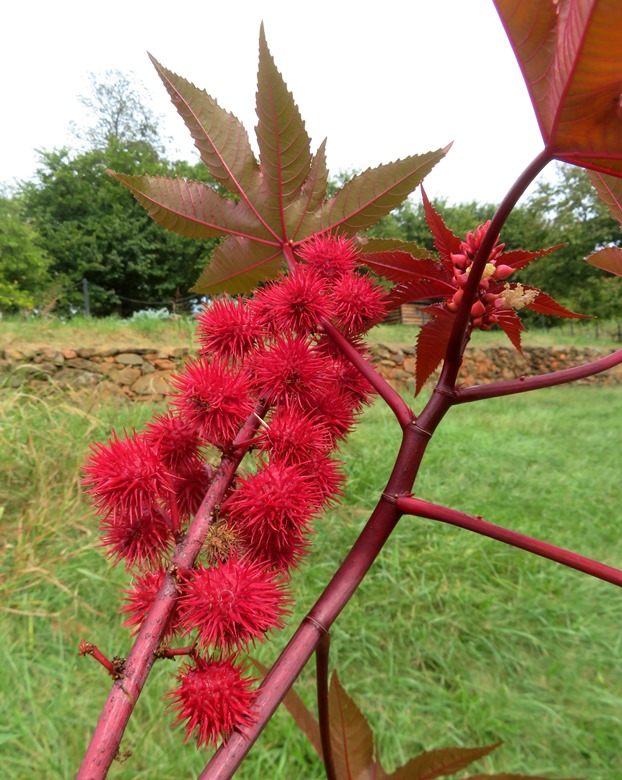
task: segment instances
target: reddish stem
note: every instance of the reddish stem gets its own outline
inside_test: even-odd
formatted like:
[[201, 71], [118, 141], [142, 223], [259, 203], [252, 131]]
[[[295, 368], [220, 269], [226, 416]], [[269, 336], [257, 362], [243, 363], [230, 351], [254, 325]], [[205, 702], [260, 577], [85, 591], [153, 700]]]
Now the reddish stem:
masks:
[[362, 355], [358, 351], [346, 337], [326, 319], [322, 318], [320, 322], [324, 330], [345, 357], [354, 365], [391, 409], [403, 429], [414, 421], [414, 414], [401, 397]]
[[[156, 652], [161, 645], [177, 598], [176, 583], [171, 573], [167, 573], [157, 594], [153, 605], [146, 616], [126, 661], [123, 679], [116, 681], [109, 695], [80, 768], [75, 780], [103, 780], [118, 750], [124, 731], [156, 658]], [[185, 570], [192, 567], [214, 518], [214, 510], [220, 503], [246, 450], [237, 448], [238, 442], [250, 439], [259, 423], [257, 415], [263, 416], [266, 406], [260, 405], [244, 424], [233, 443], [234, 447], [231, 452], [224, 455], [198, 511], [186, 535], [177, 546], [173, 555], [171, 569]]]
[[536, 376], [527, 377], [484, 385], [457, 388], [454, 395], [455, 403], [462, 403], [520, 393], [567, 383], [592, 376], [616, 366], [622, 364], [622, 348], [609, 355], [582, 365]]
[[399, 497], [396, 502], [400, 511], [407, 514], [435, 520], [466, 529], [559, 563], [615, 585], [622, 587], [622, 571], [581, 555], [483, 520], [481, 517], [476, 517], [413, 497]]
[[79, 645], [78, 656], [90, 655], [104, 667], [108, 672], [112, 676], [116, 679], [120, 676], [119, 667], [112, 662], [93, 644], [82, 640]]
[[453, 390], [461, 365], [463, 352], [466, 345], [465, 335], [470, 321], [470, 313], [487, 260], [498, 236], [510, 213], [527, 188], [540, 172], [554, 157], [546, 147], [527, 167], [512, 186], [499, 206], [480, 245], [471, 267], [460, 305], [458, 309], [446, 351], [442, 370], [437, 386], [445, 391]]
[[326, 633], [321, 637], [316, 650], [316, 678], [318, 709], [318, 717], [322, 750], [322, 754], [327, 780], [337, 780], [337, 777], [330, 735], [329, 688], [329, 664], [330, 634]]

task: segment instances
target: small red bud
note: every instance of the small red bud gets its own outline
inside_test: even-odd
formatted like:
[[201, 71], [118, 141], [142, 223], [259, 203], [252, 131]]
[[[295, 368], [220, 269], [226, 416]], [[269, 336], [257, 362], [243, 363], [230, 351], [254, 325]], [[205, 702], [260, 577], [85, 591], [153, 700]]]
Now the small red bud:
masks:
[[501, 280], [505, 280], [513, 273], [514, 269], [507, 265], [502, 264], [496, 267], [494, 275], [495, 278]]
[[472, 317], [481, 317], [484, 313], [486, 309], [485, 305], [482, 301], [478, 300], [473, 304], [471, 308], [471, 313], [470, 311]]

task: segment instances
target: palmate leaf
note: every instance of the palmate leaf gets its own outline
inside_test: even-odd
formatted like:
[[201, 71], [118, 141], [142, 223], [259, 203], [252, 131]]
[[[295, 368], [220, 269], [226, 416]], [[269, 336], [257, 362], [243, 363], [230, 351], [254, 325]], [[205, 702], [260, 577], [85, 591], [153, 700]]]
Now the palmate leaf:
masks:
[[221, 236], [225, 233], [253, 238], [271, 243], [270, 234], [244, 202], [237, 203], [222, 196], [212, 188], [202, 182], [173, 178], [150, 176], [134, 176], [108, 171], [110, 175], [126, 186], [155, 222], [172, 231], [191, 238], [204, 238]]
[[388, 776], [387, 780], [432, 780], [454, 774], [497, 749], [503, 743], [499, 742], [491, 745], [472, 748], [462, 748], [454, 747], [438, 749], [420, 754]]
[[264, 244], [259, 244], [248, 239], [235, 236], [230, 236], [217, 246], [212, 255], [210, 263], [191, 289], [195, 292], [213, 294], [226, 292], [232, 295], [242, 294], [251, 292], [259, 282], [276, 278], [283, 264], [282, 248]]
[[439, 253], [441, 259], [448, 271], [452, 269], [451, 253], [460, 253], [461, 239], [452, 232], [445, 224], [441, 216], [432, 205], [427, 196], [423, 187], [421, 187], [422, 198], [426, 222], [433, 236], [435, 247]]
[[600, 269], [618, 276], [622, 276], [622, 247], [612, 246], [597, 251], [585, 258], [588, 263]]
[[[510, 773], [502, 773], [500, 774], [479, 774], [465, 778], [463, 780], [549, 780], [551, 779], [544, 776], [527, 775]], [[570, 779], [567, 780], [581, 780], [581, 778], [576, 778]]]
[[[538, 294], [531, 303], [526, 304], [526, 307], [536, 312], [541, 314], [566, 318], [592, 318], [592, 315], [586, 315], [573, 312], [564, 307], [547, 294], [542, 292], [536, 288], [527, 285], [523, 285], [523, 290], [536, 290]], [[514, 285], [509, 286], [514, 288]]]
[[214, 252], [210, 266], [202, 275], [193, 289], [208, 293], [226, 292], [236, 294], [252, 290], [259, 282], [275, 278], [285, 259], [283, 252], [285, 247], [294, 252], [301, 242], [317, 232], [338, 231], [351, 234], [371, 226], [403, 201], [445, 153], [447, 149], [411, 157], [368, 170], [356, 177], [331, 199], [326, 201], [328, 174], [326, 164], [325, 142], [311, 155], [309, 138], [296, 104], [272, 58], [262, 29], [260, 35], [260, 54], [257, 95], [259, 164], [252, 153], [247, 133], [237, 118], [223, 109], [204, 91], [152, 60], [176, 107], [190, 130], [203, 161], [216, 181], [234, 196], [231, 201], [201, 183], [153, 177], [131, 177], [113, 173], [119, 181], [129, 188], [155, 221], [183, 235], [201, 238], [228, 235]]
[[393, 251], [405, 252], [417, 258], [434, 258], [434, 254], [427, 249], [419, 246], [415, 242], [398, 239], [384, 238], [377, 238], [365, 236], [357, 236], [356, 243], [364, 253], [375, 253]]
[[259, 187], [260, 180], [259, 167], [251, 148], [247, 132], [239, 120], [233, 115], [220, 107], [216, 101], [205, 92], [161, 65], [155, 58], [149, 55], [177, 110], [189, 129], [202, 160], [212, 176], [230, 192], [239, 196], [250, 204], [252, 195]]
[[522, 250], [515, 250], [503, 252], [499, 264], [507, 265], [515, 270], [521, 269], [525, 267], [534, 260], [550, 253], [564, 246], [564, 244], [560, 244], [546, 249], [533, 252]]
[[415, 376], [416, 382], [415, 395], [418, 394], [427, 380], [439, 365], [444, 356], [451, 332], [455, 316], [441, 305], [435, 304], [425, 308], [424, 312], [430, 314], [433, 318], [422, 327], [417, 337]]
[[517, 351], [522, 354], [521, 334], [525, 329], [519, 317], [513, 309], [506, 309], [501, 311], [497, 315], [497, 323], [509, 339], [512, 344]]
[[385, 251], [387, 252], [363, 253], [359, 255], [359, 261], [364, 264], [378, 275], [395, 282], [408, 282], [417, 280], [435, 282], [441, 291], [440, 295], [453, 295], [457, 289], [451, 284], [451, 277], [441, 264], [430, 258], [414, 258], [411, 254], [400, 251]]
[[495, 4], [516, 55], [531, 97], [545, 144], [557, 159], [617, 176], [622, 176], [622, 124], [620, 120], [622, 84], [622, 47], [619, 42], [622, 25], [622, 4], [617, 0], [495, 0]]
[[622, 225], [622, 179], [592, 171], [588, 171], [588, 175], [592, 184], [595, 188], [601, 200], [607, 207], [612, 216]]
[[416, 155], [367, 170], [351, 179], [335, 196], [321, 206], [317, 215], [312, 215], [311, 221], [303, 220], [302, 235], [309, 235], [311, 231], [332, 231], [339, 229], [347, 233], [352, 233], [369, 228], [403, 202], [446, 153], [449, 147], [422, 155]]
[[329, 720], [331, 743], [337, 776], [342, 780], [359, 780], [360, 776], [374, 777], [374, 763], [373, 756], [374, 750], [373, 735], [366, 719], [358, 707], [347, 693], [338, 680], [337, 673], [332, 673], [329, 692]]
[[264, 182], [272, 197], [272, 201], [277, 203], [281, 212], [296, 198], [308, 176], [311, 164], [310, 140], [296, 104], [274, 62], [267, 45], [262, 23], [260, 33], [260, 47], [256, 109], [259, 120], [256, 131], [260, 152], [260, 162]]
[[390, 291], [387, 297], [387, 308], [389, 311], [398, 307], [404, 304], [421, 301], [428, 301], [432, 299], [446, 297], [446, 289], [434, 280], [424, 279], [396, 284]]

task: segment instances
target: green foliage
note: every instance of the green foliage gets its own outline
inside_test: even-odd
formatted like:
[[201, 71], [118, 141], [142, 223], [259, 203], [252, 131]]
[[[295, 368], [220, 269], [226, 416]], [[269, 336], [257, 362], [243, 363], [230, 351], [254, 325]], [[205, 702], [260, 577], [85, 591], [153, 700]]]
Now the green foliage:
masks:
[[[368, 718], [390, 771], [417, 753], [450, 745], [483, 744], [503, 739], [506, 745], [484, 762], [481, 771], [543, 774], [601, 780], [617, 777], [622, 747], [620, 673], [610, 654], [619, 642], [619, 607], [612, 587], [503, 545], [428, 521], [403, 517], [391, 541], [332, 631], [332, 662], [338, 665], [341, 682]], [[129, 579], [122, 566], [111, 569], [97, 545], [97, 527], [79, 490], [79, 472], [90, 440], [107, 437], [111, 427], [138, 428], [153, 415], [150, 405], [109, 403], [91, 408], [85, 400], [60, 397], [53, 403], [8, 390], [0, 400], [0, 505], [5, 507], [0, 532], [4, 552], [0, 565], [0, 651], [7, 672], [0, 676], [0, 749], [5, 780], [64, 780], [74, 774], [111, 682], [97, 663], [76, 657], [80, 638], [96, 639], [105, 653], [125, 655], [132, 641], [112, 608]], [[546, 390], [537, 406], [529, 395], [457, 407], [449, 414], [428, 453], [418, 495], [499, 521], [505, 518], [514, 528], [613, 563], [622, 555], [620, 537], [610, 517], [619, 501], [618, 437], [614, 433], [622, 401], [620, 388], [565, 387]], [[298, 602], [291, 626], [304, 617], [358, 533], [390, 471], [397, 446], [394, 419], [381, 403], [370, 409], [343, 452], [349, 481], [344, 503], [317, 526], [316, 546], [308, 567], [294, 577]], [[111, 773], [119, 780], [157, 777], [164, 780], [198, 776], [208, 755], [182, 743], [162, 711], [161, 697], [171, 685], [172, 663], [158, 662], [121, 746], [134, 754]], [[319, 761], [289, 714], [280, 708], [236, 777], [314, 780], [323, 775]], [[269, 666], [292, 632], [291, 627], [255, 651]], [[300, 679], [300, 693], [308, 706], [314, 707], [313, 670], [307, 669]], [[522, 462], [520, 474], [503, 466], [499, 453], [515, 452]], [[508, 513], [507, 494], [521, 497], [515, 510]], [[84, 630], [96, 624], [97, 638]]]
[[529, 201], [529, 210], [542, 216], [542, 244], [551, 246], [565, 241], [565, 245], [540, 262], [534, 264], [521, 272], [519, 280], [544, 289], [563, 303], [583, 312], [606, 318], [619, 318], [622, 314], [622, 288], [617, 279], [606, 274], [583, 261], [592, 251], [609, 244], [622, 245], [622, 236], [619, 225], [599, 198], [586, 173], [579, 168], [559, 165], [555, 180], [541, 182]]
[[18, 200], [0, 195], [0, 312], [6, 313], [24, 309], [32, 309], [38, 297], [49, 283], [48, 271], [49, 259], [45, 251], [40, 248], [35, 230], [26, 220]]
[[[90, 282], [91, 312], [98, 316], [114, 313], [128, 315], [150, 303], [159, 307], [164, 302], [187, 296], [189, 288], [204, 265], [214, 241], [195, 242], [169, 232], [156, 225], [126, 191], [107, 175], [106, 168], [113, 167], [128, 174], [146, 170], [157, 175], [177, 174], [177, 166], [161, 159], [154, 147], [142, 140], [124, 144], [112, 138], [104, 149], [94, 149], [76, 154], [66, 149], [41, 152], [41, 165], [33, 182], [22, 184], [22, 197], [51, 261], [50, 270], [55, 279], [63, 285], [74, 289], [66, 291], [58, 305], [58, 311], [65, 312], [82, 308], [82, 291], [76, 288], [84, 277]], [[206, 177], [202, 165], [190, 170], [195, 178]], [[182, 167], [185, 174], [189, 166], [185, 163]]]

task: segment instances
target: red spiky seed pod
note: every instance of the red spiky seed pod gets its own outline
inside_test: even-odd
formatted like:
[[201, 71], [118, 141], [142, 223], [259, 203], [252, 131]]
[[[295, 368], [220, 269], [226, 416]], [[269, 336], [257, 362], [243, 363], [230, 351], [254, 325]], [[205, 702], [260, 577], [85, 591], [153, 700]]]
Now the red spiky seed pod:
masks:
[[208, 487], [211, 481], [213, 473], [212, 467], [202, 461], [198, 460], [187, 465], [171, 478], [174, 494], [174, 499], [180, 517], [186, 520], [197, 512], [205, 496]]
[[226, 511], [229, 517], [228, 522], [253, 558], [266, 561], [278, 568], [289, 568], [295, 565], [308, 547], [306, 539], [314, 513], [319, 506], [317, 489], [307, 475], [298, 466], [272, 462], [268, 464], [261, 464], [256, 474], [248, 476], [241, 481], [226, 503]]
[[242, 299], [232, 300], [225, 298], [217, 298], [208, 306], [201, 310], [197, 317], [197, 331], [196, 335], [199, 345], [199, 354], [206, 356], [214, 356], [226, 362], [232, 359], [239, 361], [262, 340], [263, 329], [252, 308]]
[[246, 649], [256, 640], [263, 640], [266, 633], [273, 629], [283, 627], [283, 616], [288, 613], [284, 584], [278, 576], [257, 562], [245, 557], [231, 556], [225, 561], [208, 568], [201, 565], [189, 574], [184, 583], [184, 591], [180, 601], [181, 616], [187, 633], [197, 629], [200, 645], [205, 649], [211, 648], [227, 652]]
[[307, 337], [286, 335], [279, 338], [266, 348], [257, 351], [251, 356], [248, 366], [252, 385], [257, 394], [269, 402], [286, 402], [309, 403], [325, 394], [329, 380], [324, 369], [324, 358]]
[[170, 413], [158, 415], [147, 426], [144, 433], [145, 439], [154, 450], [162, 463], [168, 471], [178, 472], [191, 466], [198, 460], [200, 441], [196, 428], [191, 426], [183, 417]]
[[178, 682], [177, 688], [167, 694], [166, 698], [173, 700], [168, 709], [179, 712], [173, 725], [177, 725], [185, 721], [185, 743], [195, 734], [198, 746], [216, 747], [220, 739], [226, 739], [236, 727], [248, 726], [252, 720], [252, 705], [256, 697], [256, 692], [250, 687], [257, 681], [244, 675], [246, 668], [236, 665], [232, 657], [225, 657], [220, 659], [196, 657], [192, 663], [183, 666], [176, 678]]
[[101, 527], [102, 536], [100, 545], [108, 548], [107, 556], [112, 558], [114, 566], [123, 559], [128, 570], [137, 565], [143, 568], [159, 567], [164, 557], [169, 553], [173, 540], [172, 526], [169, 518], [159, 506], [144, 506], [140, 515], [136, 514], [129, 516], [113, 512], [108, 515], [102, 520]]
[[334, 280], [343, 274], [352, 272], [356, 266], [357, 250], [352, 240], [343, 236], [335, 236], [328, 234], [315, 235], [301, 245], [298, 250], [298, 255], [304, 262], [308, 263], [323, 277], [328, 280]]
[[277, 334], [288, 330], [305, 335], [316, 331], [321, 318], [331, 316], [327, 306], [326, 283], [314, 269], [299, 265], [293, 272], [258, 291], [253, 302], [253, 306], [259, 320], [267, 330]]
[[180, 413], [190, 424], [195, 426], [201, 436], [208, 442], [224, 449], [233, 440], [242, 424], [251, 412], [253, 406], [248, 394], [248, 383], [245, 377], [231, 370], [222, 362], [215, 360], [210, 363], [203, 358], [187, 363], [182, 374], [174, 377], [172, 381], [178, 392], [174, 398], [173, 403]]
[[119, 438], [115, 431], [106, 444], [98, 443], [91, 445], [91, 453], [88, 458], [84, 470], [85, 475], [83, 483], [92, 497], [98, 512], [106, 514], [113, 512], [118, 516], [128, 520], [140, 518], [144, 510], [153, 506], [158, 498], [166, 497], [170, 492], [168, 481], [163, 473], [162, 464], [152, 447], [143, 434], [134, 432], [130, 435], [125, 432], [125, 438]]
[[387, 311], [387, 297], [382, 287], [372, 281], [369, 277], [355, 273], [349, 273], [341, 276], [334, 284], [331, 294], [332, 311], [336, 325], [346, 333], [355, 335], [360, 334], [382, 321]]
[[[123, 592], [127, 594], [124, 599], [126, 603], [118, 610], [123, 614], [131, 615], [123, 623], [124, 627], [132, 628], [132, 636], [137, 633], [145, 618], [155, 601], [156, 596], [161, 586], [165, 576], [165, 570], [161, 569], [152, 572], [148, 572], [134, 580], [131, 588]], [[182, 629], [179, 620], [178, 602], [176, 602], [165, 635], [169, 638]]]
[[285, 463], [294, 464], [304, 462], [326, 452], [331, 447], [332, 439], [330, 433], [322, 423], [318, 421], [313, 412], [306, 412], [296, 405], [286, 403], [279, 406], [272, 414], [269, 420], [260, 427], [257, 446], [258, 451], [269, 453], [270, 459]]

